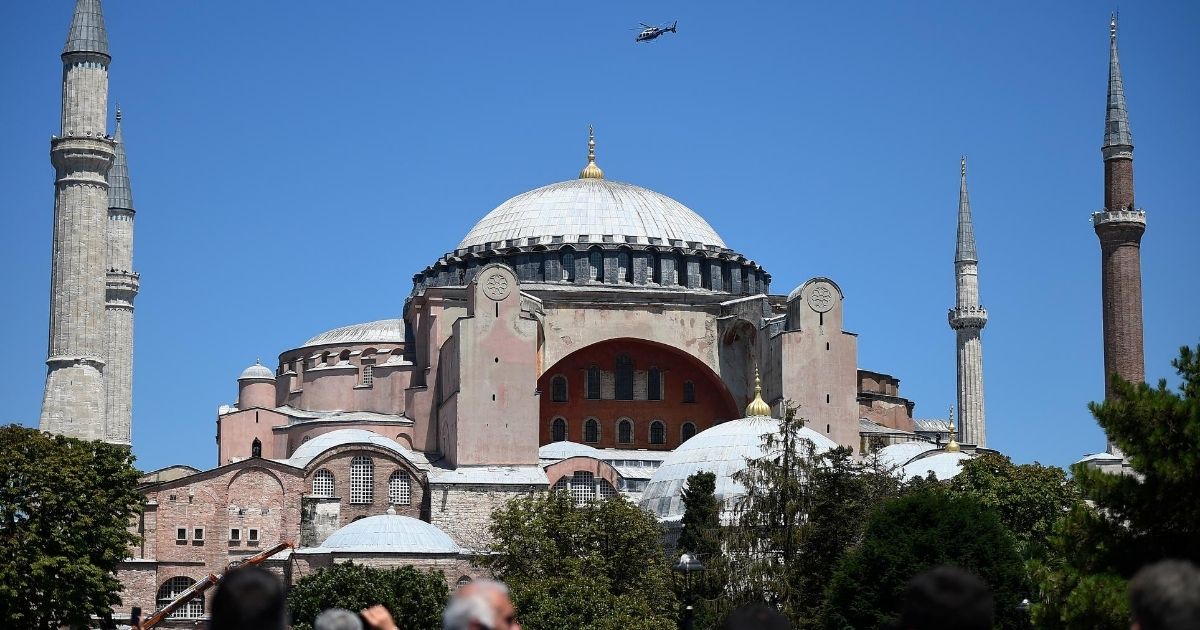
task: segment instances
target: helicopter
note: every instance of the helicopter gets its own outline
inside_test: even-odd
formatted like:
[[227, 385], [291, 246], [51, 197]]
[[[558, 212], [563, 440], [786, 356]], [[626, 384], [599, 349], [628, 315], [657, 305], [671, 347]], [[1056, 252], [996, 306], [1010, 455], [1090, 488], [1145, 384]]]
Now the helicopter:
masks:
[[640, 23], [643, 28], [637, 35], [635, 42], [651, 41], [657, 38], [661, 35], [667, 32], [676, 33], [677, 20], [668, 27], [661, 27]]

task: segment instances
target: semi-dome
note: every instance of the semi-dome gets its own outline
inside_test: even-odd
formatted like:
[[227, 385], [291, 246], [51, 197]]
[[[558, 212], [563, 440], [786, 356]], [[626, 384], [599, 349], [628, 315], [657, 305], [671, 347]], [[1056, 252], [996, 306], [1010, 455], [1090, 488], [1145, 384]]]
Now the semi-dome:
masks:
[[304, 347], [333, 344], [400, 343], [404, 342], [405, 332], [403, 319], [387, 319], [350, 325], [326, 331], [307, 340], [303, 345]]
[[259, 379], [275, 379], [273, 371], [260, 363], [257, 360], [255, 364], [248, 367], [239, 375], [238, 380]]
[[432, 524], [407, 516], [386, 514], [359, 519], [337, 530], [319, 546], [319, 550], [329, 552], [425, 554], [458, 554], [463, 550], [444, 532]]
[[513, 197], [490, 212], [473, 227], [459, 244], [458, 249], [513, 240], [539, 238], [544, 245], [554, 243], [554, 237], [561, 237], [560, 243], [604, 242], [606, 235], [616, 242], [671, 245], [676, 241], [726, 248], [724, 241], [702, 217], [676, 200], [651, 190], [626, 183], [588, 177], [551, 184]]
[[903, 466], [917, 457], [928, 451], [937, 449], [937, 446], [927, 442], [915, 441], [890, 444], [877, 451], [877, 455], [881, 464], [889, 468]]
[[418, 465], [424, 463], [424, 458], [416, 454], [389, 437], [364, 429], [340, 429], [322, 434], [301, 444], [287, 460], [287, 464], [300, 468], [307, 466], [311, 461], [330, 449], [345, 445], [358, 444], [376, 446], [393, 452], [410, 462]]
[[[701, 432], [685, 442], [667, 457], [653, 475], [642, 496], [641, 505], [661, 519], [674, 520], [682, 517], [684, 509], [681, 498], [682, 490], [688, 477], [696, 472], [707, 471], [716, 474], [715, 496], [725, 510], [733, 509], [735, 501], [744, 493], [744, 487], [733, 479], [733, 474], [746, 468], [746, 459], [758, 459], [764, 455], [762, 439], [765, 434], [779, 432], [779, 420], [767, 417], [757, 416], [722, 423]], [[800, 436], [812, 442], [816, 453], [822, 453], [837, 447], [836, 442], [807, 427], [800, 428]]]
[[579, 456], [590, 457], [600, 459], [600, 451], [592, 446], [569, 441], [559, 441], [544, 445], [539, 448], [539, 458], [550, 460], [561, 460]]

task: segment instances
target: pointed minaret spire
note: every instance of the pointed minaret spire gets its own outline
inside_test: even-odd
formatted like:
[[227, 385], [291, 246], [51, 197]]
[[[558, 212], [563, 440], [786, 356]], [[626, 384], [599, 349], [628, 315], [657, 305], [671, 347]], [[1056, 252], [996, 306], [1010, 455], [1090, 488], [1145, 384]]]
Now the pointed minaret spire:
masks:
[[74, 13], [63, 52], [64, 55], [75, 53], [95, 53], [108, 56], [109, 50], [107, 34], [100, 0], [77, 0]]
[[116, 144], [114, 159], [108, 174], [109, 189], [108, 193], [109, 205], [110, 210], [115, 209], [127, 210], [131, 212], [134, 210], [126, 153], [123, 141], [122, 122], [122, 111], [118, 105], [115, 117], [116, 122], [114, 136], [114, 140]]
[[966, 175], [967, 171], [965, 155], [960, 157], [960, 182], [957, 241], [955, 262], [978, 261], [977, 257], [968, 192]]
[[986, 422], [984, 404], [981, 333], [987, 322], [987, 311], [980, 305], [977, 255], [966, 178], [966, 160], [964, 155], [960, 160], [960, 184], [955, 266], [956, 305], [948, 314], [949, 324], [956, 333], [959, 430], [964, 443], [986, 447]]
[[131, 440], [132, 402], [134, 301], [139, 290], [139, 276], [133, 269], [134, 225], [135, 213], [122, 127], [123, 113], [118, 105], [114, 138], [114, 159], [108, 174], [108, 219], [106, 231], [106, 292], [105, 331], [106, 347], [105, 355], [106, 407], [106, 439], [113, 443], [129, 444]]
[[1123, 83], [1118, 54], [1117, 33], [1117, 14], [1113, 12], [1110, 23], [1110, 48], [1109, 71], [1105, 132], [1102, 148], [1105, 160], [1121, 157], [1132, 157], [1133, 143], [1126, 105]]

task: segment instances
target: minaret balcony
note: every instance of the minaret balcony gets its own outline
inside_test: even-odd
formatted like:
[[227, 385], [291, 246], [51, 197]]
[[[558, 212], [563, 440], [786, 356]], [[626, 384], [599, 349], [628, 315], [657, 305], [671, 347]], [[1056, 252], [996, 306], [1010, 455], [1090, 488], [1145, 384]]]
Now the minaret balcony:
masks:
[[1131, 209], [1110, 211], [1106, 209], [1092, 213], [1092, 219], [1094, 227], [1098, 228], [1103, 225], [1114, 224], [1139, 224], [1144, 227], [1146, 223], [1146, 212], [1142, 209], [1139, 208], [1135, 209]]
[[949, 309], [948, 314], [948, 320], [950, 327], [956, 330], [970, 328], [981, 329], [986, 325], [988, 317], [986, 309], [981, 306], [967, 306]]

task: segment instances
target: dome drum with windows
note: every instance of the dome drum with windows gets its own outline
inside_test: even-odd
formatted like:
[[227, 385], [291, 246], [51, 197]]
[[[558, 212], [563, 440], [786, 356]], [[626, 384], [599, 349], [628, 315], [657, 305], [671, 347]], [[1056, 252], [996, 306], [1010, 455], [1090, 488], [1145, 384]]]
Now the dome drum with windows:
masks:
[[664, 290], [693, 290], [739, 295], [767, 293], [771, 276], [757, 263], [730, 249], [703, 217], [672, 198], [635, 185], [608, 180], [595, 162], [594, 137], [589, 138], [588, 162], [578, 178], [552, 184], [513, 197], [490, 212], [470, 230], [455, 250], [414, 276], [414, 295], [430, 287], [466, 286], [479, 268], [497, 261], [512, 267], [522, 284], [575, 285], [585, 288], [630, 288]]

